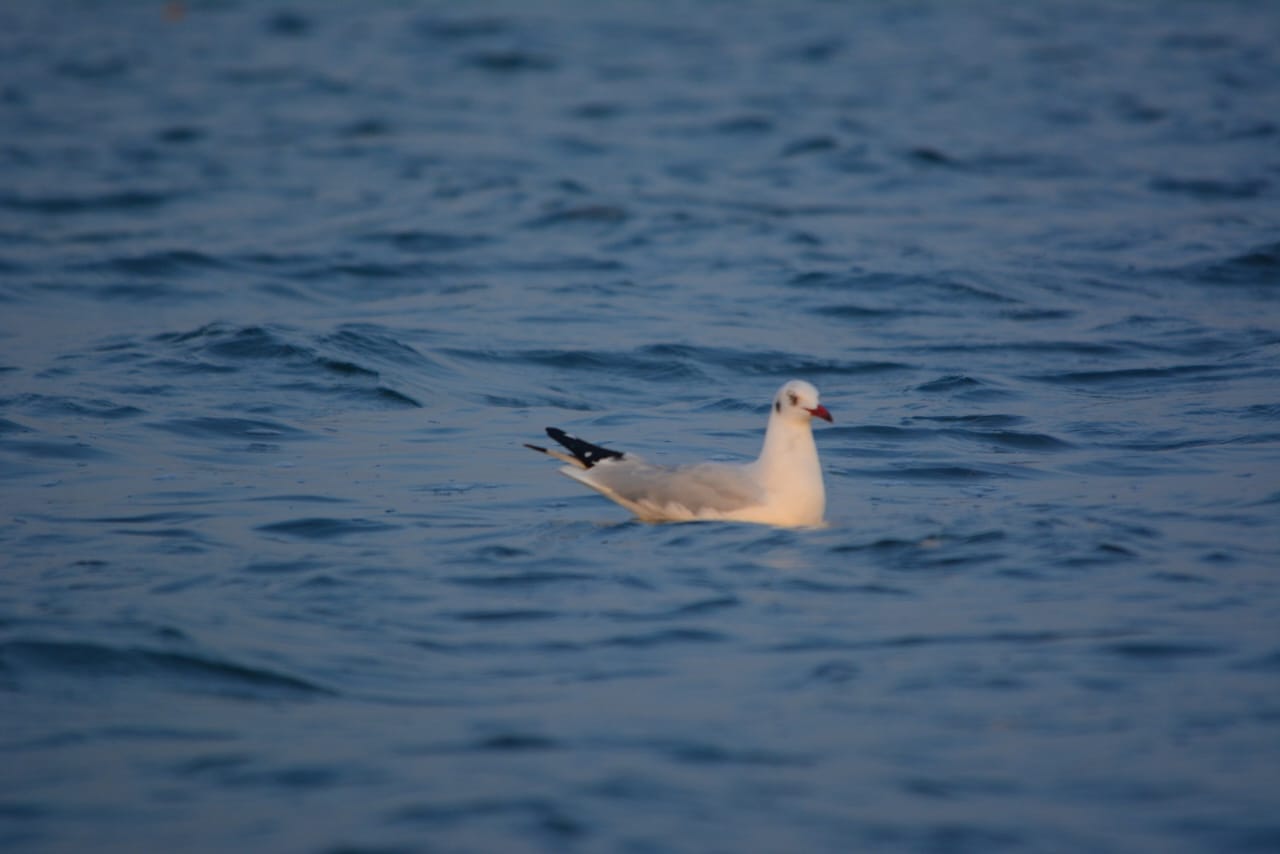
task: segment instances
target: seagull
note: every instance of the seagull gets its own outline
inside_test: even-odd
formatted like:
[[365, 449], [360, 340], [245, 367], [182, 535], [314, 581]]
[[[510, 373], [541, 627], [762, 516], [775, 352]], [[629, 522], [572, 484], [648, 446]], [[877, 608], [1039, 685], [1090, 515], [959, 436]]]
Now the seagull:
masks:
[[597, 446], [551, 426], [545, 432], [569, 452], [529, 444], [525, 446], [569, 464], [559, 472], [597, 491], [631, 511], [639, 519], [646, 522], [737, 521], [785, 527], [803, 527], [823, 525], [825, 494], [821, 468], [810, 424], [815, 417], [832, 423], [832, 415], [820, 403], [816, 387], [802, 380], [790, 380], [775, 394], [760, 455], [754, 462], [742, 464], [708, 462], [670, 467], [652, 464], [635, 455]]

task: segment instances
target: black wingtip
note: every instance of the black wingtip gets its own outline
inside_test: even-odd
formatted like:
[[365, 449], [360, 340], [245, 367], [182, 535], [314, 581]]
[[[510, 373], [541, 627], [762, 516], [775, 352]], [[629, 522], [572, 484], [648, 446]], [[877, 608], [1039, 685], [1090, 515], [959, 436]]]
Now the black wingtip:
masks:
[[580, 462], [587, 468], [590, 468], [603, 460], [610, 459], [620, 459], [624, 457], [623, 453], [590, 443], [568, 434], [564, 431], [554, 427], [547, 427], [546, 431], [547, 435], [567, 449]]
[[528, 443], [523, 443], [524, 447], [546, 454], [548, 452], [547, 448]]

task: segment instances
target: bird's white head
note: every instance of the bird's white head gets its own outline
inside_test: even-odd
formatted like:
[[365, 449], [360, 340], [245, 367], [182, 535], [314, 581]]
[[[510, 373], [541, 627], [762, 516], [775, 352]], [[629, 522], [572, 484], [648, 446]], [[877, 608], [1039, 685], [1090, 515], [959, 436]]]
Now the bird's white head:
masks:
[[814, 416], [832, 423], [832, 417], [826, 408], [820, 403], [817, 389], [811, 384], [802, 380], [791, 380], [782, 386], [775, 396], [771, 416], [800, 421], [807, 424]]

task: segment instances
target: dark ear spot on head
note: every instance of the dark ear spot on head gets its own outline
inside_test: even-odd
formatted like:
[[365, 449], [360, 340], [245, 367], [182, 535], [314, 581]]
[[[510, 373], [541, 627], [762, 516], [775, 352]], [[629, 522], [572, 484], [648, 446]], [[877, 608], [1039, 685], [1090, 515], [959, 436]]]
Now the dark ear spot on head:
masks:
[[781, 401], [775, 401], [774, 408], [774, 412], [780, 413], [781, 409]]

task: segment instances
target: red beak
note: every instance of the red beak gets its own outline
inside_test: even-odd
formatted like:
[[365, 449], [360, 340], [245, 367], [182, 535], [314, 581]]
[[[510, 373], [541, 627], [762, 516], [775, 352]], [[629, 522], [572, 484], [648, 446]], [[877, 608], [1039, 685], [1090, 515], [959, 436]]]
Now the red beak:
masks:
[[827, 409], [823, 405], [818, 405], [817, 407], [807, 410], [812, 416], [821, 418], [833, 424], [833, 418]]

